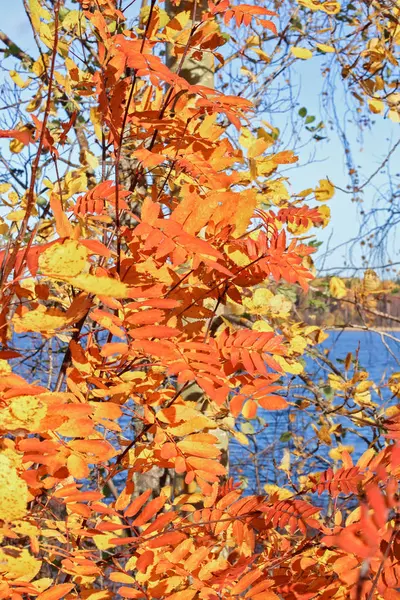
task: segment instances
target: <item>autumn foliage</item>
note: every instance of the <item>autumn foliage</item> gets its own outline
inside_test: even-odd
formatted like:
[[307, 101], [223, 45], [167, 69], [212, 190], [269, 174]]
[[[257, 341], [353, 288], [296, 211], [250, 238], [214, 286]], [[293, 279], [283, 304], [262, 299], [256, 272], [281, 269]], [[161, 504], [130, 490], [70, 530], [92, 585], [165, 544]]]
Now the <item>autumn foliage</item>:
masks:
[[[41, 0], [30, 1], [32, 24], [44, 52], [35, 59], [21, 56], [33, 82], [22, 81], [30, 95], [24, 122], [0, 134], [9, 139], [13, 153], [30, 151], [30, 182], [19, 199], [8, 184], [1, 186], [10, 227], [4, 234], [1, 261], [0, 515], [3, 544], [0, 554], [0, 598], [51, 600], [127, 598], [184, 600], [251, 599], [399, 599], [400, 555], [398, 525], [399, 422], [394, 411], [385, 425], [387, 443], [379, 452], [369, 449], [355, 465], [345, 449], [333, 468], [304, 477], [286, 489], [277, 488], [263, 495], [248, 495], [229, 476], [220, 445], [221, 433], [246, 442], [234, 429], [235, 420], [254, 418], [259, 408], [269, 411], [285, 410], [291, 403], [284, 391], [285, 374], [301, 374], [304, 349], [319, 342], [323, 332], [289, 317], [288, 301], [272, 287], [284, 281], [306, 291], [313, 278], [312, 253], [305, 232], [326, 225], [329, 211], [323, 202], [333, 195], [332, 183], [324, 179], [293, 200], [279, 200], [280, 187], [267, 207], [262, 191], [281, 166], [296, 163], [297, 157], [288, 150], [273, 152], [269, 132], [250, 133], [254, 110], [250, 101], [186, 81], [179, 72], [186, 57], [200, 62], [206, 52], [222, 61], [223, 26], [263, 28], [276, 35], [275, 12], [266, 7], [212, 1], [196, 22], [188, 10], [170, 20], [156, 0], [144, 11], [138, 27], [131, 29], [114, 0], [81, 0], [78, 8], [69, 11], [57, 0], [50, 12]], [[166, 475], [158, 488], [139, 489], [139, 477], [157, 469]], [[159, 53], [166, 43], [173, 45], [178, 62], [173, 72]], [[41, 343], [52, 362], [29, 367]], [[242, 312], [255, 317], [249, 321], [229, 318]], [[339, 377], [338, 395], [350, 388]], [[177, 492], [176, 479], [184, 480]]]

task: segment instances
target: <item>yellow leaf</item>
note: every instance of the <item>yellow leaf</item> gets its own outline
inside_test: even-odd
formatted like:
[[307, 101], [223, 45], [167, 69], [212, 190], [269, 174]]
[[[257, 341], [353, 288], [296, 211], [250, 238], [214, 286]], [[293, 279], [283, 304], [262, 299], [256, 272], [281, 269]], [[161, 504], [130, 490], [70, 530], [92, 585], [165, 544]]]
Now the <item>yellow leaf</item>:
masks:
[[6, 216], [7, 220], [15, 222], [21, 221], [24, 218], [25, 214], [25, 210], [21, 209], [21, 210], [12, 211]]
[[101, 114], [98, 108], [93, 106], [90, 110], [90, 119], [94, 127], [94, 132], [98, 140], [101, 141], [102, 139], [102, 123]]
[[252, 327], [253, 330], [258, 331], [264, 331], [269, 332], [273, 331], [273, 328], [269, 325], [267, 321], [260, 320], [256, 320], [258, 321], [255, 321]]
[[225, 250], [230, 259], [238, 266], [242, 267], [248, 265], [250, 261], [248, 255], [241, 251], [237, 249], [233, 250], [229, 250], [229, 246], [225, 246], [224, 250]]
[[[396, 372], [391, 375], [388, 381], [388, 384], [389, 388], [393, 394], [397, 397], [399, 397], [400, 395], [400, 373]], [[389, 410], [388, 408], [387, 411]]]
[[344, 390], [346, 386], [346, 382], [339, 376], [334, 374], [329, 374], [328, 376], [330, 388], [331, 386], [333, 390], [340, 390], [340, 391]]
[[379, 277], [375, 271], [371, 269], [367, 269], [364, 274], [363, 281], [363, 290], [368, 293], [375, 292], [381, 288], [381, 282]]
[[240, 432], [233, 430], [229, 432], [240, 444], [245, 445], [249, 445], [249, 441], [246, 435], [241, 432]]
[[282, 488], [274, 484], [265, 484], [264, 487], [265, 492], [271, 496], [271, 495], [275, 495], [277, 496], [279, 500], [284, 500], [292, 497], [293, 493], [288, 490], [284, 488]]
[[283, 452], [283, 456], [280, 464], [278, 468], [279, 469], [285, 472], [289, 472], [290, 468], [290, 452], [288, 448], [284, 448]]
[[80, 274], [86, 266], [88, 253], [84, 246], [73, 240], [67, 240], [62, 243], [57, 243], [46, 249], [39, 257], [39, 267], [42, 274], [55, 278], [74, 277]]
[[[164, 30], [165, 36], [167, 41], [174, 44], [177, 38], [187, 26], [191, 18], [191, 13], [187, 9], [186, 11], [182, 10], [175, 17], [169, 21]], [[145, 9], [149, 10], [146, 6]]]
[[37, 431], [42, 420], [47, 415], [47, 405], [41, 400], [39, 396], [25, 395], [27, 396], [18, 396], [11, 399], [9, 405], [0, 411], [0, 429], [8, 430], [14, 430], [25, 429], [29, 431]]
[[187, 422], [182, 424], [175, 427], [171, 427], [168, 431], [175, 436], [182, 437], [197, 431], [203, 431], [205, 428], [210, 429], [216, 428], [217, 424], [212, 421], [205, 416], [201, 415], [190, 418]]
[[316, 433], [318, 438], [322, 441], [328, 445], [331, 445], [332, 441], [330, 436], [330, 432], [329, 428], [325, 425], [324, 425], [318, 429], [313, 423], [312, 427]]
[[382, 100], [373, 98], [374, 99], [368, 99], [368, 104], [369, 108], [374, 114], [381, 113], [384, 109], [384, 104]]
[[255, 158], [261, 155], [270, 145], [269, 141], [266, 140], [262, 138], [258, 138], [254, 143], [252, 143], [248, 150], [248, 158]]
[[323, 205], [318, 207], [318, 211], [321, 216], [323, 220], [322, 227], [326, 227], [329, 223], [331, 215], [330, 207], [326, 205]]
[[388, 116], [393, 122], [398, 123], [400, 122], [400, 112], [396, 110], [392, 109], [393, 110], [389, 110]]
[[0, 549], [0, 559], [1, 571], [6, 573], [8, 579], [29, 582], [36, 576], [40, 569], [43, 561], [38, 560], [31, 555], [27, 549], [20, 549], [13, 546], [5, 546]]
[[75, 27], [79, 27], [79, 33], [84, 32], [86, 28], [86, 20], [82, 12], [77, 10], [70, 10], [67, 15], [63, 18], [62, 23], [63, 29], [67, 30], [71, 30]]
[[39, 22], [39, 26], [37, 30], [39, 36], [42, 42], [51, 50], [53, 49], [54, 45], [54, 35], [52, 31], [52, 29], [48, 24], [41, 22]]
[[248, 128], [243, 128], [241, 132], [241, 134], [239, 138], [239, 144], [245, 148], [248, 149], [257, 141], [257, 138], [251, 134], [251, 133]]
[[308, 344], [308, 341], [303, 337], [299, 335], [295, 335], [290, 341], [290, 349], [294, 352], [301, 354], [303, 353]]
[[120, 299], [129, 297], [129, 287], [123, 282], [107, 277], [99, 277], [88, 273], [84, 273], [68, 279], [72, 285], [89, 293], [95, 294], [99, 296], [111, 296], [116, 299]]
[[[9, 456], [8, 457], [3, 451], [0, 455], [0, 519], [5, 521], [10, 522], [24, 518], [27, 512], [27, 508], [28, 490], [26, 482], [19, 477], [18, 473]], [[0, 561], [1, 564], [1, 556]]]
[[314, 11], [322, 11], [328, 14], [336, 14], [340, 11], [341, 7], [340, 3], [333, 0], [327, 0], [326, 2], [322, 2], [318, 3], [317, 0], [298, 0], [299, 4], [308, 8]]
[[292, 302], [282, 294], [276, 294], [270, 299], [268, 303], [270, 311], [274, 316], [284, 317], [288, 316], [292, 307]]
[[319, 186], [315, 190], [315, 196], [316, 200], [323, 202], [328, 200], [332, 198], [334, 194], [335, 190], [333, 185], [326, 179], [319, 180]]
[[40, 532], [39, 527], [27, 521], [20, 520], [16, 520], [13, 524], [13, 531], [19, 535], [30, 537], [38, 536]]
[[270, 56], [260, 48], [252, 48], [252, 51], [258, 55], [264, 62], [269, 63], [271, 60]]
[[[100, 550], [106, 550], [111, 547], [115, 547], [115, 544], [110, 544], [110, 540], [121, 536], [121, 530], [116, 530], [118, 531], [104, 532], [103, 534], [95, 535], [93, 536], [93, 540], [96, 546]], [[112, 517], [107, 517], [103, 520], [103, 524], [105, 522], [113, 523], [119, 525], [121, 524], [121, 520], [116, 516], [110, 516]]]
[[362, 406], [375, 406], [375, 403], [372, 402], [371, 395], [370, 391], [361, 391], [363, 392], [358, 392], [354, 394], [354, 401], [358, 404]]
[[[64, 181], [64, 185], [65, 189], [63, 195], [63, 199], [67, 199], [73, 195], [79, 192], [83, 192], [87, 190], [87, 177], [85, 171], [72, 171], [67, 173]], [[85, 156], [90, 153], [86, 153], [85, 155]]]
[[49, 57], [48, 55], [44, 55], [34, 62], [31, 67], [31, 70], [37, 77], [41, 77], [44, 73], [45, 71], [45, 67], [43, 63], [45, 63], [47, 69], [48, 65]]
[[358, 506], [349, 514], [347, 518], [346, 517], [345, 526], [347, 527], [354, 523], [359, 522], [361, 517], [361, 508], [362, 507]]
[[43, 577], [45, 578], [41, 578], [34, 581], [33, 584], [37, 592], [41, 593], [50, 587], [54, 582], [55, 581], [51, 578]]
[[274, 204], [278, 206], [286, 206], [286, 201], [290, 199], [290, 195], [284, 183], [284, 179], [276, 179], [278, 180], [269, 181], [266, 188], [264, 192], [264, 196], [265, 200], [269, 200]]
[[339, 444], [337, 448], [333, 448], [329, 451], [329, 455], [332, 460], [337, 461], [341, 460], [342, 454], [345, 451], [349, 453], [350, 454], [354, 451], [354, 447], [349, 445], [343, 445]]
[[25, 145], [24, 143], [16, 139], [14, 139], [10, 141], [9, 148], [12, 153], [19, 153], [24, 149]]
[[32, 311], [28, 311], [21, 316], [15, 315], [12, 320], [14, 327], [16, 333], [28, 332], [30, 331], [34, 332], [53, 333], [67, 325], [70, 321], [63, 312], [57, 309], [49, 309], [47, 310], [45, 306], [41, 305]]
[[84, 153], [84, 157], [85, 161], [89, 166], [90, 168], [94, 170], [99, 166], [99, 162], [97, 157], [89, 151], [85, 151]]
[[281, 367], [286, 373], [295, 374], [300, 374], [303, 372], [304, 368], [301, 363], [297, 362], [288, 362], [284, 357], [276, 355], [274, 355], [274, 359]]
[[329, 283], [329, 286], [330, 292], [333, 297], [334, 298], [339, 299], [344, 298], [347, 294], [347, 289], [343, 281], [338, 277], [332, 277]]
[[291, 47], [291, 52], [295, 57], [303, 60], [307, 60], [313, 56], [312, 52], [308, 49], [295, 46]]
[[252, 298], [243, 298], [243, 305], [245, 306], [246, 310], [253, 314], [267, 314], [269, 311], [268, 306], [270, 301], [273, 296], [272, 292], [265, 288], [259, 288], [254, 291]]
[[318, 43], [316, 45], [318, 49], [325, 53], [333, 53], [335, 52], [335, 48], [326, 44]]
[[30, 84], [31, 80], [29, 77], [25, 82], [22, 78], [15, 70], [10, 70], [9, 73], [11, 78], [17, 86], [23, 89], [27, 87]]

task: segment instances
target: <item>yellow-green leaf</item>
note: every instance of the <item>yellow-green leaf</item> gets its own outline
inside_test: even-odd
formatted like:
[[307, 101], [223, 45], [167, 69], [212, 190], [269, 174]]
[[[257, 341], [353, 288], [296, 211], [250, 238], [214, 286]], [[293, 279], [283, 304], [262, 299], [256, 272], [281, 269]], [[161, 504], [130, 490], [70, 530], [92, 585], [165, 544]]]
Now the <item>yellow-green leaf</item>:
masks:
[[307, 60], [313, 56], [312, 51], [308, 49], [295, 46], [291, 47], [291, 52], [295, 57], [303, 60]]
[[321, 43], [317, 43], [316, 45], [319, 50], [325, 53], [333, 53], [335, 52], [335, 48], [331, 46], [324, 44]]
[[344, 283], [340, 278], [336, 277], [332, 277], [329, 284], [330, 293], [334, 298], [339, 299], [344, 298], [347, 294], [347, 289]]

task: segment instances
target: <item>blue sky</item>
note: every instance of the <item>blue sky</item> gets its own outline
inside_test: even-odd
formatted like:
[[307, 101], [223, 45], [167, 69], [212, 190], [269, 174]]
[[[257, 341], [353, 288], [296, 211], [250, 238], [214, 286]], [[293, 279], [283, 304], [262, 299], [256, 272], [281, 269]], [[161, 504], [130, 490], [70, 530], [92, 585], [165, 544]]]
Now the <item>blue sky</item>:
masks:
[[[398, 139], [400, 134], [399, 125], [381, 115], [373, 115], [374, 125], [369, 129], [361, 131], [352, 118], [352, 114], [347, 111], [343, 86], [339, 83], [334, 92], [334, 100], [339, 121], [344, 129], [352, 147], [352, 155], [359, 172], [361, 185], [379, 168]], [[350, 183], [343, 145], [336, 130], [331, 130], [328, 123], [324, 132], [328, 139], [318, 143], [317, 163], [307, 165], [308, 153], [307, 149], [299, 155], [299, 164], [289, 172], [294, 191], [305, 188], [322, 178], [327, 177], [337, 186], [343, 189]], [[387, 173], [383, 172], [374, 177], [372, 185], [365, 188], [362, 197], [363, 203], [352, 203], [350, 195], [337, 190], [335, 196], [329, 203], [332, 215], [331, 224], [317, 237], [326, 244], [330, 237], [329, 247], [332, 249], [356, 236], [359, 230], [361, 209], [368, 210], [373, 204], [378, 190], [383, 190], [387, 184]], [[309, 114], [321, 116], [320, 104], [323, 81], [320, 72], [319, 58], [315, 57], [309, 60], [298, 62], [296, 68], [301, 75], [302, 83], [298, 105], [307, 107]], [[344, 247], [328, 254], [325, 267], [343, 267], [346, 253]], [[389, 163], [394, 173], [400, 162], [400, 147], [390, 157]], [[392, 240], [392, 260], [396, 259], [395, 255], [400, 249], [400, 244]], [[354, 254], [354, 262], [360, 262], [361, 251]]]
[[[344, 266], [347, 254], [346, 247], [337, 247], [358, 235], [360, 221], [359, 208], [369, 209], [376, 196], [376, 190], [383, 189], [387, 182], [387, 173], [374, 177], [374, 185], [366, 188], [363, 197], [363, 205], [352, 203], [350, 195], [337, 190], [335, 197], [329, 203], [332, 215], [331, 223], [326, 229], [318, 232], [318, 239], [324, 243], [318, 254], [322, 257], [318, 263], [330, 268]], [[381, 165], [389, 150], [399, 138], [399, 125], [380, 115], [374, 116], [375, 124], [371, 129], [364, 129], [361, 136], [358, 127], [351, 121], [352, 113], [347, 113], [345, 96], [340, 82], [334, 92], [334, 101], [339, 121], [344, 126], [353, 150], [353, 156], [359, 169], [361, 184]], [[296, 193], [306, 188], [316, 186], [319, 180], [327, 177], [337, 186], [344, 190], [349, 183], [348, 170], [346, 166], [344, 149], [336, 130], [330, 130], [328, 123], [323, 133], [329, 138], [317, 144], [316, 162], [309, 163], [311, 146], [303, 148], [299, 154], [299, 163], [284, 173], [290, 178], [291, 190]], [[316, 115], [316, 122], [321, 120], [323, 113], [320, 106], [323, 81], [320, 70], [322, 57], [316, 56], [309, 60], [296, 62], [294, 76], [300, 81], [298, 100], [298, 108], [305, 106], [309, 115]], [[9, 10], [3, 12], [1, 28], [6, 32], [28, 52], [35, 54], [35, 46], [28, 22], [22, 4], [22, 0], [18, 0]], [[282, 131], [290, 127], [287, 115], [274, 116], [273, 124]], [[391, 249], [391, 260], [397, 260], [400, 247], [393, 238]], [[361, 252], [356, 249], [353, 255], [353, 261], [357, 266], [361, 266]], [[391, 158], [391, 165], [400, 164], [400, 147]]]

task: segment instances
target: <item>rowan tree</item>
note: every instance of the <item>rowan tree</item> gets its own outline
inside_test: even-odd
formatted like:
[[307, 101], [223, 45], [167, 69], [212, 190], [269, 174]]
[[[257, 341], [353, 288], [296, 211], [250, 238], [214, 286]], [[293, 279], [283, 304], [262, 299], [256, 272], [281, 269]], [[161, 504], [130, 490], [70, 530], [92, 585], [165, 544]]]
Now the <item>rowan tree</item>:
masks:
[[[287, 288], [308, 290], [313, 277], [311, 228], [326, 225], [334, 186], [323, 178], [296, 196], [279, 198], [279, 168], [298, 160], [291, 150], [274, 151], [274, 135], [251, 127], [257, 117], [249, 100], [182, 77], [188, 59], [201, 66], [205, 55], [224, 63], [225, 28], [233, 21], [238, 29], [252, 28], [279, 36], [274, 7], [209, 2], [198, 15], [196, 3], [171, 17], [153, 0], [136, 25], [129, 25], [126, 12], [112, 0], [84, 0], [76, 8], [57, 1], [30, 0], [27, 7], [38, 48], [37, 56], [31, 57], [3, 34], [9, 58], [20, 62], [22, 73], [11, 70], [9, 76], [21, 90], [11, 125], [0, 134], [26, 167], [26, 183], [12, 159], [3, 161], [10, 180], [1, 187], [4, 215], [1, 275], [0, 427], [3, 434], [0, 448], [1, 598], [42, 600], [124, 598], [181, 600], [234, 598], [273, 599], [337, 598], [392, 599], [398, 595], [398, 410], [378, 411], [368, 395], [373, 384], [351, 356], [340, 373], [331, 363], [330, 381], [336, 399], [328, 399], [308, 376], [301, 361], [325, 335], [320, 328], [299, 321]], [[221, 460], [220, 430], [245, 444], [249, 441], [234, 423], [255, 418], [258, 410], [306, 412], [311, 404], [319, 411], [316, 438], [328, 447], [339, 429], [333, 418], [341, 414], [386, 433], [383, 448], [373, 444], [354, 465], [348, 448], [337, 443], [329, 470], [295, 472], [285, 454], [279, 467], [288, 481], [254, 495], [244, 493]], [[139, 491], [136, 478], [157, 469], [169, 475], [162, 484]], [[309, 395], [294, 403], [287, 377], [298, 376]], [[185, 478], [185, 493], [177, 492], [170, 474]], [[336, 283], [331, 294], [344, 300], [343, 283]], [[396, 377], [389, 382], [394, 396], [400, 394]], [[169, 67], [161, 55], [169, 43]], [[301, 438], [296, 439], [293, 454], [301, 453]], [[374, 291], [365, 286], [364, 300]]]

